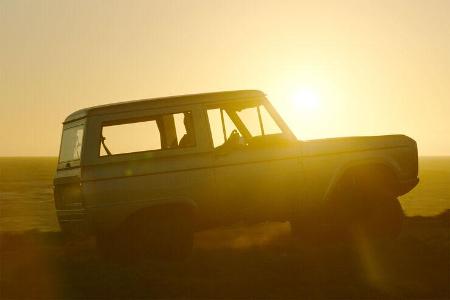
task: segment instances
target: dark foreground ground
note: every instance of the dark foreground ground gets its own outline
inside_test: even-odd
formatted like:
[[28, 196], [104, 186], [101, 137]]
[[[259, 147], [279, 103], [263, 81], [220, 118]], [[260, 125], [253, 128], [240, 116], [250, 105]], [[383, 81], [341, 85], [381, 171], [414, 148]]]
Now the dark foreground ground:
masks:
[[98, 256], [93, 240], [65, 243], [59, 232], [47, 232], [1, 233], [0, 238], [0, 298], [56, 298], [60, 299], [75, 298], [287, 298], [402, 298], [450, 299], [450, 211], [435, 217], [408, 217], [404, 230], [398, 241], [388, 244], [375, 244], [361, 240], [353, 246], [346, 244], [323, 244], [308, 245], [289, 237], [289, 226], [283, 223], [262, 224], [249, 227], [236, 227], [199, 233], [196, 237], [196, 246], [193, 256], [184, 262], [162, 262], [148, 261], [133, 265], [107, 261]]

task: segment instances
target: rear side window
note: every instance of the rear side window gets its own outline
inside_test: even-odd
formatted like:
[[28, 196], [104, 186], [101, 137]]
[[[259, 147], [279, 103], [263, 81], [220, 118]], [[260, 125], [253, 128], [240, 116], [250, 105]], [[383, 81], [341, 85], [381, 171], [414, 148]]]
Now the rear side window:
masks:
[[[161, 149], [160, 135], [156, 121], [150, 121], [131, 123], [103, 127], [102, 134], [104, 139], [103, 143], [113, 154], [128, 153], [152, 150], [157, 150]], [[101, 146], [101, 156], [107, 155], [105, 148]]]
[[68, 162], [73, 161], [80, 160], [82, 148], [83, 137], [84, 129], [84, 125], [77, 126], [63, 130], [61, 145], [59, 158], [59, 162]]
[[133, 120], [121, 121], [115, 121], [111, 123], [105, 123], [102, 127], [102, 134], [100, 142], [100, 156], [104, 156], [149, 151], [175, 149], [193, 147], [195, 146], [195, 138], [192, 114], [191, 112], [181, 112], [183, 113], [168, 114]]

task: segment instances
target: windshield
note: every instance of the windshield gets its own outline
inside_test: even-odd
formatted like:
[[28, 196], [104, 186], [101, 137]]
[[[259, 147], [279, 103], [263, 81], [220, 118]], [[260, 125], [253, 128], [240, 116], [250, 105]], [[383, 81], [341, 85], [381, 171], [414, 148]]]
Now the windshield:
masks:
[[81, 156], [83, 136], [84, 129], [84, 125], [80, 125], [75, 127], [74, 127], [63, 130], [61, 145], [59, 160], [59, 162], [67, 162], [77, 160], [79, 160]]

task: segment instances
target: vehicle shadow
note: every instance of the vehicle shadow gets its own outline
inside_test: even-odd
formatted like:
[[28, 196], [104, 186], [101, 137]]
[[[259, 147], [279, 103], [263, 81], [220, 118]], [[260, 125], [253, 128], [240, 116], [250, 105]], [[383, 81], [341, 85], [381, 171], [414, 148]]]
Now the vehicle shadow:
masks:
[[404, 229], [398, 240], [387, 243], [377, 243], [362, 239], [354, 243], [342, 241], [316, 243], [312, 244], [290, 237], [288, 223], [268, 223], [251, 226], [235, 226], [202, 232], [196, 235], [196, 245], [192, 256], [184, 261], [148, 261], [132, 264], [126, 264], [103, 259], [96, 253], [94, 240], [65, 241], [59, 232], [46, 232], [32, 231], [16, 233], [6, 232], [0, 234], [0, 298], [7, 298], [160, 298], [326, 298], [449, 298], [450, 292], [450, 210], [435, 217], [406, 217]]

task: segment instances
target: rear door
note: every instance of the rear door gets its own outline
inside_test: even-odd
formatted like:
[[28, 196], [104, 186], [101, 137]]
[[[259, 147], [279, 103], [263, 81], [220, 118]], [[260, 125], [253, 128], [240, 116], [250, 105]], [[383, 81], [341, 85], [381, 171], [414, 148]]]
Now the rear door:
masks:
[[189, 203], [201, 209], [207, 200], [209, 191], [212, 187], [212, 173], [210, 157], [203, 154], [204, 146], [204, 129], [199, 122], [200, 111], [195, 105], [180, 107], [123, 113], [96, 117], [93, 121], [95, 128], [88, 139], [92, 142], [89, 163], [84, 169], [83, 188], [88, 206], [94, 211], [94, 217], [100, 229], [110, 229], [117, 226], [134, 212], [149, 206], [179, 203]]

